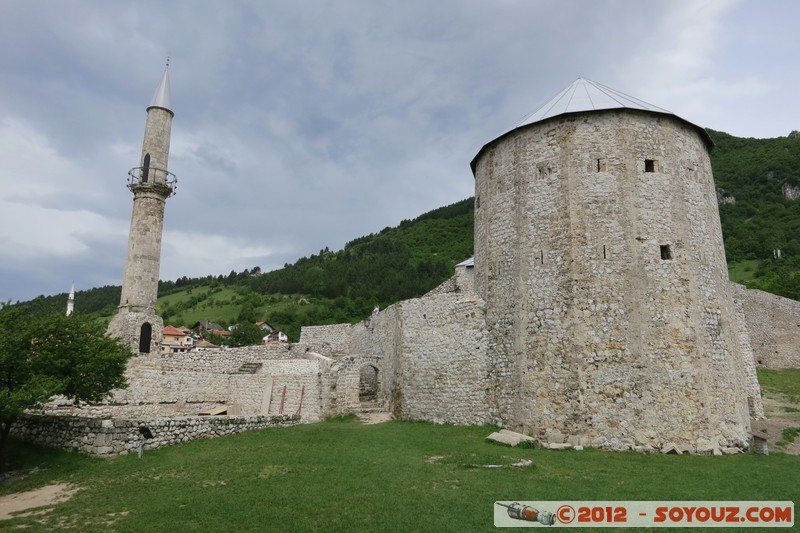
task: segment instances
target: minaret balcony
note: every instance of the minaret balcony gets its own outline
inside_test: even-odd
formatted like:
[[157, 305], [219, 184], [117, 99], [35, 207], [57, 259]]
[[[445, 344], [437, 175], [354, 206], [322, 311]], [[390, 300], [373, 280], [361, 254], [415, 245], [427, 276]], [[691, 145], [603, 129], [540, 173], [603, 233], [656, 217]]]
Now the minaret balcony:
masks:
[[177, 179], [174, 174], [166, 170], [153, 167], [133, 167], [128, 173], [127, 187], [135, 193], [138, 191], [153, 190], [162, 194], [166, 197], [170, 197], [175, 195], [177, 186]]

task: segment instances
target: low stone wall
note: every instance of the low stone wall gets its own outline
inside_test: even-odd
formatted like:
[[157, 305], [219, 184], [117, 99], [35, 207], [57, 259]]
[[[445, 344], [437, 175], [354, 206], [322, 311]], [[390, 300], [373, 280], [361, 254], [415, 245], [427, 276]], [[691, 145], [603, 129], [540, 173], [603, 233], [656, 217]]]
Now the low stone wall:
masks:
[[[58, 416], [30, 414], [23, 416], [12, 428], [12, 434], [19, 439], [36, 444], [103, 457], [136, 453], [143, 440], [145, 450], [177, 444], [200, 438], [214, 438], [256, 429], [290, 426], [299, 422], [300, 416], [251, 416], [191, 417], [160, 419], [105, 419], [69, 416]], [[146, 425], [155, 438], [146, 440], [139, 433], [139, 425]]]
[[744, 311], [747, 328], [755, 360], [757, 366], [775, 369], [786, 368], [800, 368], [800, 302], [758, 290], [750, 289], [738, 284], [732, 284], [734, 298], [741, 304]]
[[288, 359], [300, 357], [305, 350], [296, 345], [285, 343], [275, 343], [277, 344], [258, 345], [216, 350], [163, 354], [161, 360], [161, 368], [166, 371], [200, 371], [208, 373], [234, 373], [245, 363], [276, 359]]

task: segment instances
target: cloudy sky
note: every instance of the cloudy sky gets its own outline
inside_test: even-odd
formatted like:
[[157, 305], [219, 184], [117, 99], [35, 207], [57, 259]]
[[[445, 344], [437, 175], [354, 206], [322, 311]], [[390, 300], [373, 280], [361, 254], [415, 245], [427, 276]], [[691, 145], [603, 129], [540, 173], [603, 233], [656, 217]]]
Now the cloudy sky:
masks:
[[800, 128], [800, 69], [797, 61], [800, 2], [793, 0], [351, 0], [266, 1], [206, 0], [68, 1], [0, 0], [0, 269], [0, 302], [65, 292], [74, 280], [77, 290], [121, 282], [133, 196], [125, 187], [128, 169], [138, 165], [147, 107], [169, 56], [174, 118], [169, 169], [178, 176], [178, 194], [167, 201], [161, 279], [223, 274], [259, 265], [266, 272], [323, 248], [340, 249], [348, 241], [474, 194], [469, 162], [483, 144], [508, 129], [581, 75], [669, 110], [697, 124], [745, 137], [777, 137]]

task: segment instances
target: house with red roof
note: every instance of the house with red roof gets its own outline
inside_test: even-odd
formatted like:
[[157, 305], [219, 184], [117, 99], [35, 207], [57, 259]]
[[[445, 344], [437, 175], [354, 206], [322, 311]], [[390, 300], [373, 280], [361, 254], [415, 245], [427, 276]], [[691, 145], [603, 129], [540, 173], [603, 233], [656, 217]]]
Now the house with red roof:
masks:
[[176, 353], [185, 352], [191, 349], [194, 344], [194, 340], [190, 332], [186, 332], [171, 325], [167, 325], [163, 330], [162, 353]]

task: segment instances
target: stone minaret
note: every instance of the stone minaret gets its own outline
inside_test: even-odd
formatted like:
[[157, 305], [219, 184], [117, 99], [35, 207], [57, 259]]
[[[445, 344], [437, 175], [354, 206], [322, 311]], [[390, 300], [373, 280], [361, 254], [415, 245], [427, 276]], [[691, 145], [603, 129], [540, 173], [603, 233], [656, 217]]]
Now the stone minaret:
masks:
[[134, 194], [129, 240], [119, 310], [109, 326], [109, 333], [128, 342], [133, 350], [142, 353], [159, 353], [162, 336], [163, 321], [155, 312], [159, 276], [162, 233], [166, 199], [175, 193], [176, 177], [167, 170], [172, 119], [174, 115], [170, 108], [170, 93], [168, 71], [166, 68], [148, 109], [140, 165], [129, 171], [128, 187]]
[[74, 287], [74, 283], [73, 283], [69, 292], [67, 305], [66, 312], [66, 316], [71, 316], [74, 311], [74, 302], [75, 296]]

